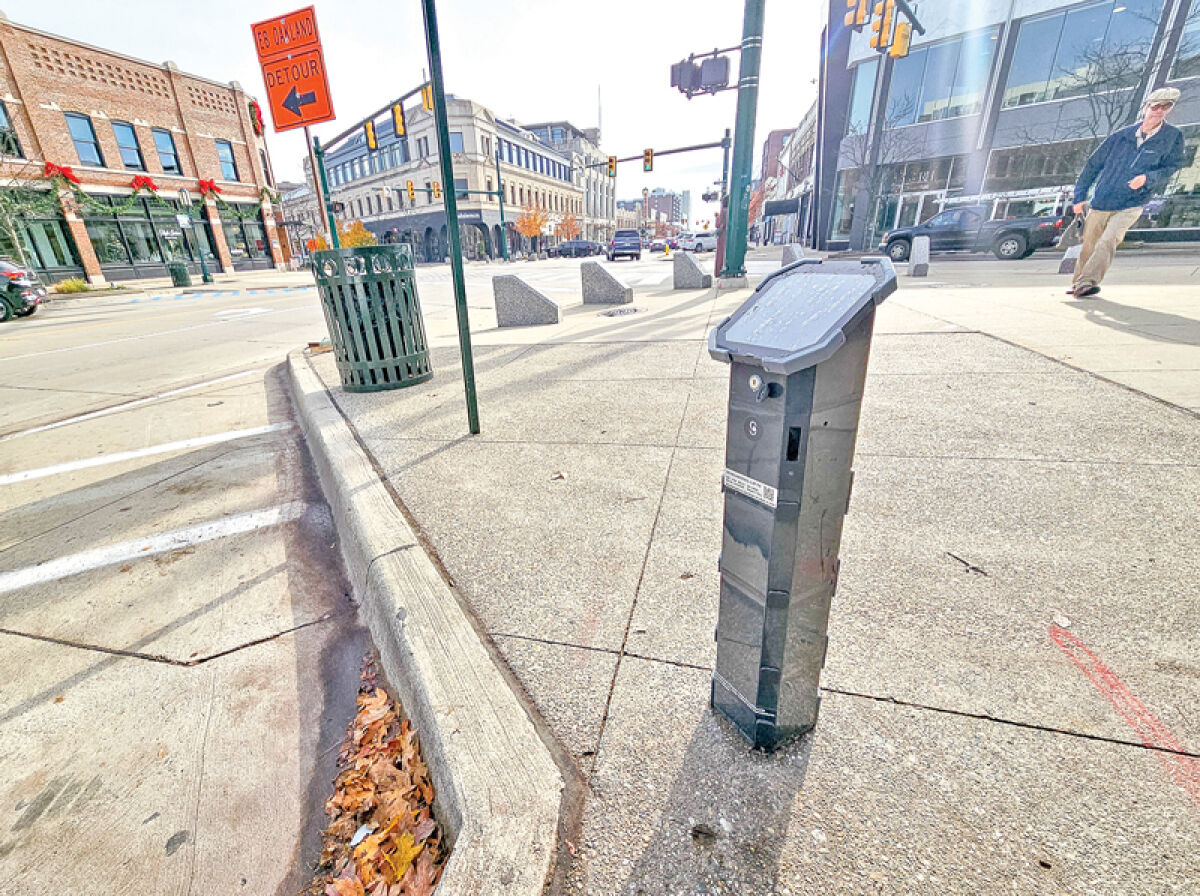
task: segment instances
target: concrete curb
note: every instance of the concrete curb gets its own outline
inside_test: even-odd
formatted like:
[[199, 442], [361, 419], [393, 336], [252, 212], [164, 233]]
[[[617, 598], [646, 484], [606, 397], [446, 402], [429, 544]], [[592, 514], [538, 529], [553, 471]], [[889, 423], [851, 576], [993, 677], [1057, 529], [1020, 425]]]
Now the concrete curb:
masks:
[[436, 808], [453, 848], [436, 892], [439, 896], [493, 894], [504, 896], [540, 896], [554, 864], [564, 781], [555, 761], [451, 590], [425, 552], [372, 463], [301, 349], [288, 354], [290, 380], [299, 418], [337, 525], [348, 575], [380, 656], [385, 674], [417, 728], [437, 792]]

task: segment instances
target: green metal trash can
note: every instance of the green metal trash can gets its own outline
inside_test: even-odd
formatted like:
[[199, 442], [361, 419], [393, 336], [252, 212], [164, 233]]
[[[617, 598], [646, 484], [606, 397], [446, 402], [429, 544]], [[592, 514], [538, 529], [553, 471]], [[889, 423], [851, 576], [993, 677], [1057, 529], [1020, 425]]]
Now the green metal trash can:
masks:
[[181, 287], [188, 287], [192, 285], [191, 279], [185, 263], [178, 261], [170, 261], [165, 265], [172, 279], [172, 286]]
[[417, 290], [410, 246], [401, 244], [318, 251], [312, 254], [312, 266], [343, 387], [350, 392], [366, 392], [405, 387], [428, 381], [433, 374]]

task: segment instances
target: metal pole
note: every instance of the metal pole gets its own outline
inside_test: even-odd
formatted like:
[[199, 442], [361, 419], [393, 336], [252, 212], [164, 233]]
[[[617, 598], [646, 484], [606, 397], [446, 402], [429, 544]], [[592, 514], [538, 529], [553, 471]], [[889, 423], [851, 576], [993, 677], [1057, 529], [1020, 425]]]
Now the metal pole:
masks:
[[433, 95], [439, 159], [444, 185], [444, 204], [451, 250], [450, 254], [469, 426], [471, 435], [480, 433], [468, 315], [457, 211], [457, 199], [454, 188], [453, 161], [451, 156], [439, 41], [434, 0], [422, 0], [422, 4]]
[[313, 137], [312, 144], [316, 159], [320, 182], [321, 191], [329, 227], [331, 248], [340, 249], [340, 242], [336, 222], [333, 215], [333, 207], [329, 192], [328, 183], [324, 162], [324, 151], [321, 146], [318, 139]]
[[750, 181], [753, 161], [753, 147], [762, 41], [765, 0], [746, 0], [740, 65], [732, 174], [724, 267], [720, 274], [725, 277], [744, 277]]
[[722, 189], [720, 194], [717, 226], [718, 232], [717, 247], [715, 251], [714, 269], [719, 274], [723, 270], [727, 239], [728, 201], [729, 197], [728, 192], [729, 162], [731, 144], [730, 131], [727, 127], [721, 144], [723, 149], [722, 177], [721, 182]]
[[[314, 144], [314, 140], [311, 135], [309, 126], [307, 124], [304, 128], [305, 139], [309, 157], [312, 178], [314, 199], [316, 200], [319, 208], [321, 207], [321, 191], [318, 178], [318, 169], [315, 155], [313, 151]], [[332, 239], [330, 239], [327, 244], [332, 245]]]
[[504, 202], [504, 194], [501, 177], [499, 138], [497, 134], [497, 145], [495, 155], [495, 161], [497, 184], [497, 191], [499, 198], [499, 209], [501, 225], [501, 236], [500, 245], [502, 257], [504, 261], [508, 261], [507, 236], [507, 230], [505, 225]]

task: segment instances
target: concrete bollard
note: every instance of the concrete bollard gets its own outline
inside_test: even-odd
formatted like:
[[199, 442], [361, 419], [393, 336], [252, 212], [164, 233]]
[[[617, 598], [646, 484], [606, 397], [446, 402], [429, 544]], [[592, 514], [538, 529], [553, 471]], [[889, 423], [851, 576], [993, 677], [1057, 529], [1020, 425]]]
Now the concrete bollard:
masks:
[[927, 277], [929, 269], [930, 249], [930, 241], [928, 236], [917, 236], [913, 240], [910, 252], [908, 276], [913, 277]]
[[690, 289], [709, 288], [712, 284], [712, 276], [704, 273], [694, 255], [681, 251], [676, 253], [673, 260], [673, 289]]
[[1078, 259], [1080, 257], [1082, 245], [1078, 244], [1068, 248], [1061, 259], [1058, 274], [1074, 274]]

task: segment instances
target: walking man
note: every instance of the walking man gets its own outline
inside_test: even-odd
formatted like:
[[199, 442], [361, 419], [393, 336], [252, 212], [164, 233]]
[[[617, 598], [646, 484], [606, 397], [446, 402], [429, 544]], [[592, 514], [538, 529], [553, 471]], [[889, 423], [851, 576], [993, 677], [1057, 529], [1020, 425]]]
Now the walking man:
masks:
[[1117, 248], [1128, 230], [1141, 217], [1143, 205], [1185, 164], [1183, 135], [1179, 129], [1166, 123], [1165, 118], [1181, 95], [1176, 88], [1158, 88], [1147, 97], [1141, 122], [1113, 132], [1088, 159], [1075, 187], [1073, 211], [1078, 215], [1087, 209], [1089, 191], [1094, 190], [1085, 221], [1080, 253], [1070, 294], [1082, 298], [1099, 294], [1101, 281], [1111, 265]]

